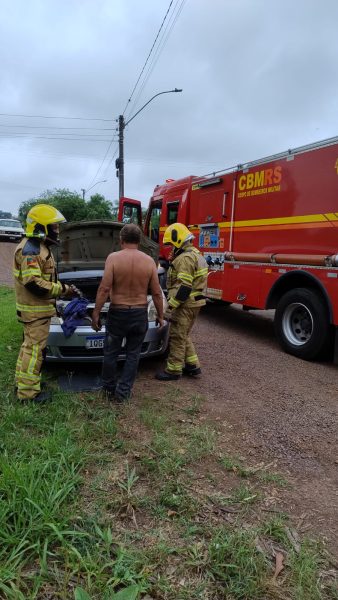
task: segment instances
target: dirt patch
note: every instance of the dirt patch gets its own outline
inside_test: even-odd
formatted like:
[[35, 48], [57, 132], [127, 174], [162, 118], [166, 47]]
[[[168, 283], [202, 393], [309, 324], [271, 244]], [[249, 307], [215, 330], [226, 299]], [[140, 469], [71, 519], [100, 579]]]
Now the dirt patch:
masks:
[[7, 285], [11, 287], [14, 285], [12, 272], [13, 266], [13, 259], [15, 250], [17, 246], [17, 243], [4, 242], [0, 240], [0, 285]]
[[[284, 511], [291, 515], [302, 531], [321, 537], [338, 557], [338, 460], [337, 437], [338, 413], [338, 368], [329, 363], [312, 363], [299, 360], [282, 352], [274, 339], [272, 317], [272, 312], [244, 312], [237, 307], [226, 309], [208, 306], [201, 315], [193, 336], [202, 363], [203, 375], [198, 381], [184, 378], [177, 385], [190, 393], [202, 394], [206, 399], [204, 410], [205, 418], [217, 424], [224, 453], [242, 458], [246, 465], [254, 465], [262, 461], [266, 464], [273, 462], [272, 470], [282, 475], [291, 485], [279, 491], [272, 508]], [[142, 362], [137, 389], [150, 394], [159, 392], [158, 383], [151, 379], [159, 363]]]

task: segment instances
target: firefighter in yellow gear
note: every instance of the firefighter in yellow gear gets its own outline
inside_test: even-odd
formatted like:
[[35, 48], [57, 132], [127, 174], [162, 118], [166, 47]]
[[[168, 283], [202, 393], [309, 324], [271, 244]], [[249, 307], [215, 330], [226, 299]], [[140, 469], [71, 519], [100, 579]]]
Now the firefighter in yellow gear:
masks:
[[15, 282], [16, 304], [17, 315], [24, 328], [24, 337], [16, 365], [15, 378], [18, 400], [25, 401], [45, 402], [48, 398], [48, 394], [41, 392], [41, 377], [40, 373], [43, 360], [43, 356], [47, 341], [51, 317], [56, 315], [55, 300], [59, 295], [73, 296], [76, 292], [76, 288], [61, 283], [57, 278], [56, 267], [50, 246], [58, 243], [59, 223], [65, 222], [65, 218], [58, 210], [51, 206], [43, 204], [37, 204], [28, 212], [25, 236], [15, 250], [13, 272]]
[[200, 363], [195, 349], [190, 337], [190, 333], [202, 306], [206, 303], [205, 296], [207, 281], [208, 267], [204, 258], [198, 249], [194, 247], [192, 241], [194, 237], [187, 227], [180, 223], [174, 223], [167, 228], [164, 234], [163, 243], [173, 245], [173, 257], [168, 271], [167, 280], [169, 314], [164, 315], [170, 320], [170, 348], [165, 370], [157, 373], [155, 377], [162, 381], [178, 380], [183, 373], [192, 376], [201, 375]]

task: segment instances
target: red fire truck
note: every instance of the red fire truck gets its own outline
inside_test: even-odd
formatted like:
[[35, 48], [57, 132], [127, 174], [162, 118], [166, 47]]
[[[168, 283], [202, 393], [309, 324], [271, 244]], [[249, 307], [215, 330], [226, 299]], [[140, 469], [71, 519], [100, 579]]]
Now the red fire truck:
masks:
[[[202, 177], [191, 176], [178, 180], [167, 180], [165, 184], [156, 186], [150, 201], [143, 227], [144, 233], [159, 244], [159, 260], [165, 266], [169, 251], [162, 245], [163, 233], [167, 226], [175, 222], [185, 223], [195, 235], [195, 243], [207, 260], [209, 267], [207, 297], [217, 302], [242, 304], [244, 310], [257, 309], [275, 309], [275, 328], [278, 341], [284, 350], [303, 359], [315, 359], [329, 348], [338, 329], [338, 136]], [[121, 198], [118, 219], [142, 223], [140, 201]], [[335, 355], [338, 359], [338, 335], [336, 334]]]

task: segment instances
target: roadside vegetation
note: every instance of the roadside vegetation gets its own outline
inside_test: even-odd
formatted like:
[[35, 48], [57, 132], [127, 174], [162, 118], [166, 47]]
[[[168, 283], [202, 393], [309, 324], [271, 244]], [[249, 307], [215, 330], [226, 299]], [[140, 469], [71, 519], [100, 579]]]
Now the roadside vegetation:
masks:
[[12, 600], [48, 599], [81, 600], [338, 600], [337, 574], [329, 555], [317, 541], [300, 538], [288, 515], [276, 512], [272, 500], [277, 490], [289, 484], [280, 474], [272, 472], [263, 465], [246, 465], [242, 460], [227, 454], [219, 443], [219, 425], [209, 422], [202, 410], [205, 399], [197, 395], [186, 398], [174, 384], [165, 388], [154, 386], [154, 394], [136, 395], [130, 405], [117, 409], [109, 405], [96, 394], [71, 394], [59, 392], [52, 374], [47, 372], [48, 384], [54, 387], [54, 402], [45, 406], [21, 405], [15, 401], [12, 378], [22, 332], [16, 321], [13, 291], [0, 287], [1, 350], [0, 491], [0, 598]]
[[77, 221], [97, 219], [101, 219], [116, 220], [117, 214], [117, 202], [113, 203], [108, 200], [101, 194], [95, 193], [87, 200], [79, 194], [63, 188], [47, 190], [36, 197], [26, 201], [22, 202], [19, 208], [19, 217], [24, 225], [27, 214], [32, 207], [38, 203], [43, 203], [52, 205], [62, 213], [67, 221]]

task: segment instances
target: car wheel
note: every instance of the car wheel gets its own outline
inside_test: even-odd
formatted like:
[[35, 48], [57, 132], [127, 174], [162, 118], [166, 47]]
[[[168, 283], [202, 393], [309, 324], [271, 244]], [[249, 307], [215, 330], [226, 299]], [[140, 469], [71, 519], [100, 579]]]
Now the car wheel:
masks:
[[331, 331], [328, 311], [322, 296], [316, 291], [304, 288], [297, 288], [286, 293], [280, 300], [277, 306], [274, 323], [277, 338], [282, 348], [287, 352], [293, 355], [306, 360], [311, 360], [316, 358], [323, 354], [328, 348], [331, 336]]

